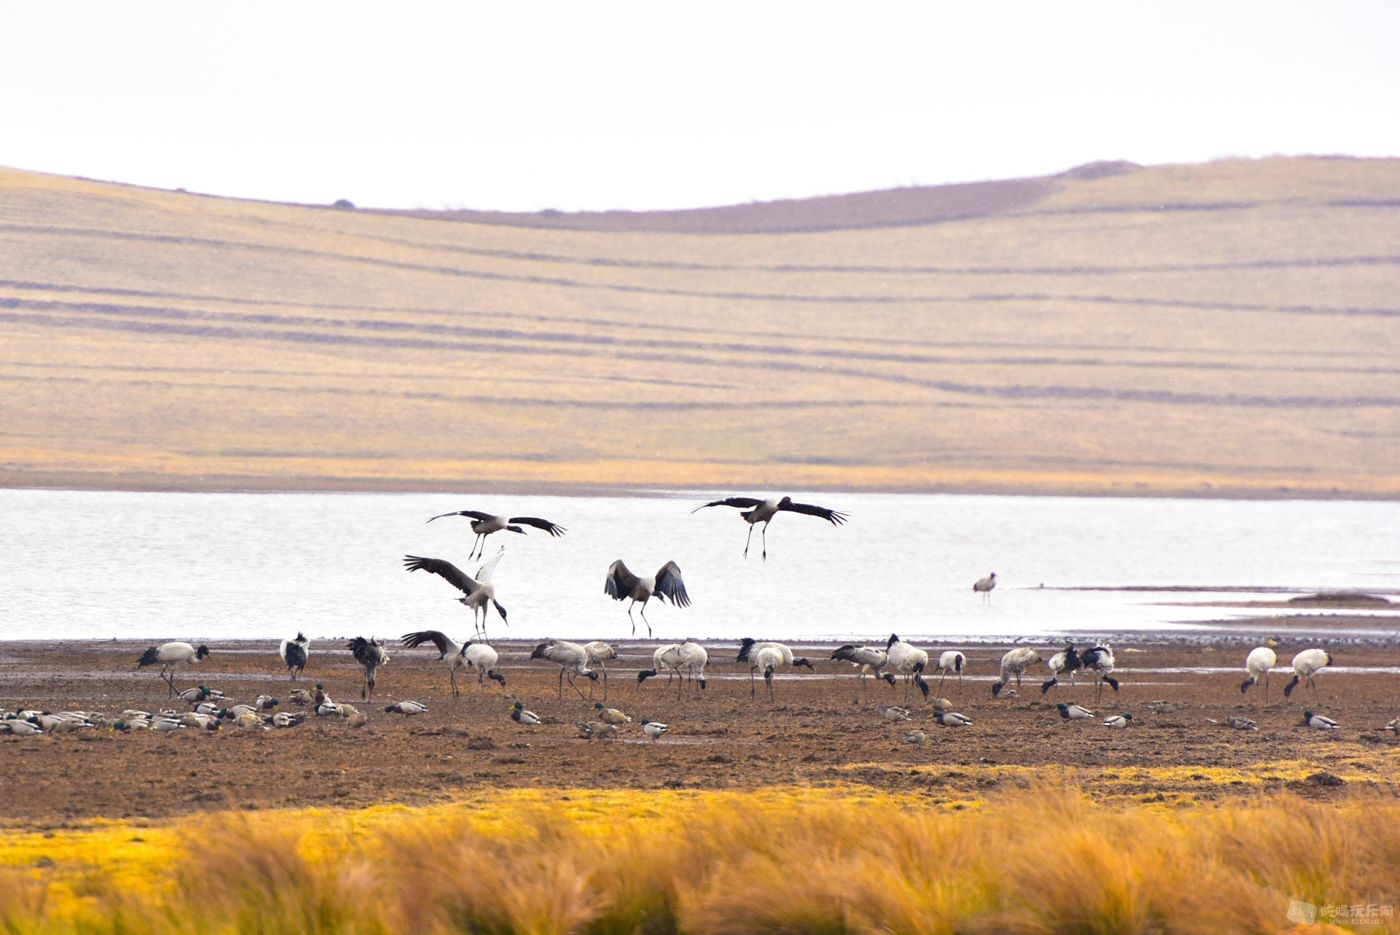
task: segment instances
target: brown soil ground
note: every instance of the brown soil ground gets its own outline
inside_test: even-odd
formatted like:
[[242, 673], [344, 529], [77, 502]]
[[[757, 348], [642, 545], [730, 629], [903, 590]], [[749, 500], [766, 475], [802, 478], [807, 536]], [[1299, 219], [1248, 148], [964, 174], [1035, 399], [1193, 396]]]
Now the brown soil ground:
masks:
[[[971, 648], [969, 678], [930, 687], [976, 721], [969, 729], [938, 728], [925, 702], [911, 704], [916, 722], [894, 724], [879, 715], [881, 706], [902, 701], [903, 690], [872, 683], [864, 700], [851, 668], [829, 660], [831, 646], [798, 646], [817, 668], [775, 680], [776, 700], [751, 699], [747, 668], [734, 664], [735, 647], [714, 643], [708, 690], [680, 694], [663, 677], [638, 685], [635, 672], [649, 666], [651, 646], [628, 643], [611, 667], [607, 702], [633, 716], [668, 722], [671, 731], [659, 742], [646, 742], [636, 724], [626, 725], [616, 741], [585, 741], [575, 726], [589, 717], [592, 703], [565, 684], [558, 695], [558, 668], [529, 658], [526, 643], [498, 643], [508, 688], [462, 679], [463, 696], [451, 698], [447, 673], [432, 650], [395, 648], [372, 702], [362, 702], [360, 671], [339, 643], [317, 642], [302, 687], [321, 681], [336, 700], [353, 702], [370, 720], [357, 730], [338, 718], [312, 718], [293, 729], [118, 733], [109, 729], [29, 738], [0, 734], [0, 757], [11, 793], [0, 803], [0, 820], [11, 825], [46, 827], [88, 818], [152, 818], [228, 808], [316, 807], [445, 801], [485, 789], [521, 787], [740, 789], [789, 784], [815, 786], [855, 782], [951, 802], [1016, 778], [1016, 767], [1072, 766], [1107, 793], [1151, 801], [1204, 800], [1289, 788], [1320, 796], [1371, 783], [1394, 795], [1400, 746], [1383, 726], [1400, 712], [1400, 654], [1393, 641], [1348, 639], [1330, 642], [1336, 665], [1318, 679], [1319, 708], [1345, 727], [1327, 735], [1300, 725], [1305, 693], [1280, 701], [1284, 678], [1274, 673], [1270, 704], [1257, 689], [1241, 696], [1242, 662], [1249, 645], [1243, 638], [1119, 640], [1116, 644], [1122, 690], [1095, 705], [1092, 685], [1060, 690], [1101, 713], [1132, 712], [1134, 725], [1122, 731], [1104, 729], [1097, 721], [1065, 722], [1038, 689], [1046, 669], [1038, 665], [1012, 700], [993, 700], [989, 687], [1005, 645]], [[0, 643], [0, 706], [86, 710], [115, 715], [128, 706], [153, 709], [171, 704], [155, 670], [134, 668], [144, 644], [115, 642]], [[180, 688], [203, 682], [240, 701], [293, 688], [270, 644], [217, 644], [200, 670], [177, 677]], [[506, 716], [517, 696], [547, 721], [525, 729]], [[396, 699], [421, 699], [432, 710], [413, 719], [383, 712]], [[1235, 713], [1256, 719], [1259, 732], [1241, 732], [1209, 724]], [[927, 732], [926, 743], [905, 742], [911, 728]], [[1282, 646], [1281, 663], [1302, 646]], [[1132, 767], [1172, 769], [1147, 776]]]

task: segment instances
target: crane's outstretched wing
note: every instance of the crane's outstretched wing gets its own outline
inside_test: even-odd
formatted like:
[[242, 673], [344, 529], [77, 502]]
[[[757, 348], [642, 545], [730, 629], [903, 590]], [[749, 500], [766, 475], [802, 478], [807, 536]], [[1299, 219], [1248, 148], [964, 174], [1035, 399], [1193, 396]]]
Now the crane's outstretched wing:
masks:
[[616, 560], [609, 566], [605, 582], [604, 593], [618, 601], [628, 599], [639, 582], [638, 577], [629, 570], [621, 560]]
[[509, 522], [513, 524], [525, 524], [545, 531], [554, 537], [562, 536], [567, 530], [563, 527], [548, 520], [536, 517], [522, 516], [509, 517]]
[[491, 558], [485, 561], [477, 568], [476, 575], [476, 580], [484, 583], [490, 581], [495, 568], [506, 550], [503, 545]]
[[405, 569], [411, 572], [421, 569], [440, 576], [469, 596], [480, 588], [480, 584], [474, 579], [446, 560], [406, 555], [404, 559]]
[[743, 509], [752, 509], [762, 504], [764, 500], [748, 497], [732, 497], [724, 499], [718, 500], [707, 503], [695, 508], [690, 512], [695, 513], [700, 509], [717, 506], [728, 506]]
[[407, 648], [414, 648], [428, 642], [434, 644], [442, 654], [448, 653], [450, 642], [447, 637], [439, 631], [431, 630], [429, 631], [418, 631], [404, 634], [401, 640]]
[[815, 505], [789, 501], [782, 509], [819, 517], [827, 520], [834, 525], [840, 525], [848, 519], [848, 514]]
[[690, 600], [683, 581], [680, 568], [674, 561], [669, 561], [657, 573], [655, 590], [656, 594], [671, 601], [674, 605], [682, 607], [689, 606]]
[[438, 515], [430, 518], [427, 522], [430, 522], [436, 519], [451, 516], [463, 516], [478, 520], [485, 520], [492, 519], [493, 515], [481, 511], [469, 510], [461, 510]]

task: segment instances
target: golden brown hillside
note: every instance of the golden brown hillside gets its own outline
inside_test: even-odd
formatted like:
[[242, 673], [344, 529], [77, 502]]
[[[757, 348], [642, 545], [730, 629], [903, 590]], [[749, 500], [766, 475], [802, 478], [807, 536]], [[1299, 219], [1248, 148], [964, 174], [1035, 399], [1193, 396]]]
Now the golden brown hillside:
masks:
[[0, 484], [212, 488], [479, 488], [492, 485], [683, 486], [756, 489], [843, 488], [1394, 496], [1400, 493], [1400, 161], [1312, 157], [1151, 168], [1107, 164], [1043, 179], [895, 191], [691, 212], [579, 215], [411, 214], [258, 203], [0, 170], [0, 305], [4, 391]]

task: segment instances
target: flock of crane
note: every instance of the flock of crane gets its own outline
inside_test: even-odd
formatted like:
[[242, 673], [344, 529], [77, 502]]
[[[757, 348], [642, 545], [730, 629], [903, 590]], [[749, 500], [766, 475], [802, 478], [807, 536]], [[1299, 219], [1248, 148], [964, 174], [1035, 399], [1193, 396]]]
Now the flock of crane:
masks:
[[[405, 633], [400, 640], [407, 649], [431, 644], [448, 669], [452, 695], [459, 696], [458, 672], [474, 671], [480, 690], [488, 679], [506, 687], [498, 652], [485, 641], [486, 617], [493, 606], [504, 622], [508, 613], [496, 598], [490, 577], [503, 552], [497, 551], [470, 575], [444, 559], [409, 555], [403, 559], [407, 572], [422, 570], [441, 577], [462, 593], [458, 600], [473, 611], [474, 637], [459, 644], [437, 629]], [[872, 676], [894, 687], [903, 678], [905, 704], [914, 687], [929, 701], [930, 687], [924, 675], [956, 676], [960, 685], [968, 660], [961, 650], [946, 650], [935, 656], [892, 633], [883, 646], [844, 644], [831, 653], [831, 659], [855, 666], [862, 695], [868, 696], [867, 678]], [[1022, 676], [1044, 661], [1049, 677], [1040, 684], [1041, 696], [1055, 689], [1063, 677], [1073, 684], [1080, 673], [1093, 677], [1096, 704], [1105, 686], [1119, 692], [1112, 646], [1101, 642], [1081, 651], [1071, 644], [1044, 660], [1038, 650], [1021, 645], [1001, 657], [999, 675], [990, 688], [993, 697], [1006, 697], [1020, 690]], [[603, 640], [583, 643], [554, 639], [536, 645], [528, 658], [559, 665], [558, 697], [563, 698], [565, 680], [583, 698], [577, 679], [603, 683], [603, 699], [607, 698], [607, 662], [617, 659], [617, 651]], [[644, 608], [653, 596], [685, 608], [690, 602], [679, 566], [670, 560], [651, 576], [637, 576], [619, 559], [607, 568], [603, 592], [617, 601], [629, 600], [628, 616], [637, 605], [651, 635]], [[762, 557], [766, 560], [766, 527], [780, 511], [812, 515], [839, 526], [847, 520], [846, 513], [784, 498], [729, 497], [702, 504], [692, 511], [719, 506], [737, 508], [749, 528], [743, 555], [748, 555], [753, 528], [761, 524]], [[693, 640], [656, 647], [651, 668], [637, 671], [638, 684], [663, 672], [677, 680], [678, 697], [687, 683], [700, 692], [707, 687], [708, 650]], [[735, 663], [749, 665], [751, 697], [757, 697], [757, 675], [762, 673], [767, 700], [774, 700], [773, 677], [778, 670], [816, 667], [782, 643], [744, 638]], [[523, 533], [528, 525], [558, 538], [566, 528], [540, 517], [496, 515], [474, 510], [460, 510], [431, 517], [428, 522], [451, 516], [468, 517], [475, 537], [468, 557], [482, 558], [486, 538], [497, 532]], [[174, 676], [178, 667], [197, 664], [210, 654], [207, 645], [173, 642], [150, 648], [138, 659], [137, 668], [157, 665], [173, 699], [177, 694]], [[377, 670], [389, 661], [387, 647], [375, 638], [356, 637], [346, 645], [363, 671], [362, 700], [374, 697]], [[1333, 661], [1324, 649], [1306, 649], [1292, 659], [1293, 678], [1282, 690], [1286, 698], [1304, 680], [1318, 698], [1314, 676]], [[1242, 693], [1263, 681], [1267, 700], [1270, 673], [1278, 664], [1274, 640], [1248, 653]], [[309, 640], [302, 633], [280, 643], [279, 653], [293, 681], [303, 673], [309, 659]], [[944, 726], [968, 726], [972, 719], [953, 711], [947, 699], [935, 698], [932, 718]], [[618, 724], [607, 722], [608, 709], [597, 703], [604, 720], [579, 726], [585, 737], [614, 733]], [[335, 706], [317, 685], [316, 713], [360, 714], [351, 706]], [[1056, 706], [1060, 716], [1070, 721], [1094, 717], [1092, 710], [1063, 701]], [[518, 701], [508, 713], [517, 723], [539, 723], [539, 717]], [[988, 600], [997, 580], [995, 572], [973, 583], [973, 591]], [[406, 700], [384, 709], [404, 714], [425, 713], [426, 705]], [[1318, 729], [1336, 729], [1336, 722], [1308, 710], [1303, 721]], [[34, 733], [33, 724], [18, 726], [12, 712], [0, 721], [11, 733]], [[1132, 721], [1131, 713], [1106, 717], [1105, 726], [1123, 728]], [[882, 708], [891, 719], [907, 719], [907, 708], [891, 705]], [[1252, 730], [1256, 725], [1244, 717], [1231, 717], [1228, 726]], [[655, 740], [667, 727], [653, 721], [646, 734]], [[1016, 691], [1006, 688], [1014, 679]]]

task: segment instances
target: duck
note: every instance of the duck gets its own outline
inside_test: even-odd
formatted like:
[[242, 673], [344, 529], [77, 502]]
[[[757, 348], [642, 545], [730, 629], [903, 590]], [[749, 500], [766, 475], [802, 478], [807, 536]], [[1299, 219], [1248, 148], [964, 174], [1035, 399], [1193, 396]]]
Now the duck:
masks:
[[917, 745], [926, 742], [927, 738], [927, 734], [923, 731], [919, 730], [914, 730], [907, 733], [904, 737], [904, 742]]
[[934, 711], [931, 716], [939, 725], [949, 727], [964, 727], [972, 725], [973, 721], [971, 718], [961, 713], [946, 711], [940, 709]]
[[620, 710], [613, 708], [605, 707], [602, 702], [595, 702], [594, 707], [597, 718], [602, 722], [615, 725], [619, 725], [632, 722], [632, 718]]
[[512, 720], [523, 725], [530, 726], [538, 725], [542, 723], [542, 718], [533, 712], [526, 709], [521, 701], [516, 701], [509, 713]]
[[891, 705], [881, 709], [881, 713], [884, 718], [896, 722], [900, 722], [913, 720], [910, 712], [907, 708]]
[[649, 720], [644, 718], [641, 722], [642, 731], [648, 737], [654, 741], [664, 734], [668, 731], [668, 725], [661, 722]]
[[239, 728], [248, 729], [254, 728], [261, 729], [267, 729], [267, 725], [261, 716], [255, 712], [251, 711], [245, 711], [238, 714], [233, 720], [234, 725]]
[[224, 699], [224, 692], [211, 689], [204, 685], [199, 685], [193, 688], [185, 689], [178, 694], [177, 699], [185, 703], [194, 704], [204, 701]]
[[304, 689], [298, 688], [291, 690], [288, 694], [288, 699], [289, 703], [295, 704], [308, 707], [312, 705], [312, 698], [311, 693]]
[[1322, 730], [1334, 730], [1339, 729], [1340, 725], [1335, 721], [1328, 717], [1305, 710], [1303, 714], [1303, 723], [1312, 728]]
[[1106, 717], [1103, 722], [1104, 726], [1112, 728], [1126, 728], [1133, 719], [1133, 715], [1129, 713]]
[[1248, 718], [1236, 715], [1233, 715], [1226, 718], [1225, 725], [1233, 729], [1240, 730], [1258, 730], [1256, 722]]
[[1061, 702], [1056, 706], [1062, 718], [1070, 720], [1093, 718], [1094, 714], [1091, 710], [1085, 708], [1077, 704], [1068, 704]]
[[588, 740], [610, 738], [617, 734], [618, 728], [614, 725], [601, 722], [580, 722], [577, 726], [581, 737]]
[[411, 700], [402, 700], [386, 706], [384, 709], [386, 713], [398, 713], [410, 716], [423, 714], [428, 712], [428, 706], [420, 702]]

